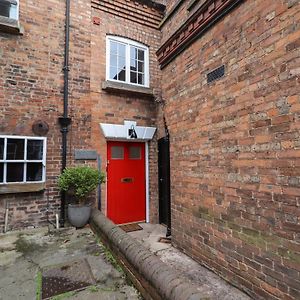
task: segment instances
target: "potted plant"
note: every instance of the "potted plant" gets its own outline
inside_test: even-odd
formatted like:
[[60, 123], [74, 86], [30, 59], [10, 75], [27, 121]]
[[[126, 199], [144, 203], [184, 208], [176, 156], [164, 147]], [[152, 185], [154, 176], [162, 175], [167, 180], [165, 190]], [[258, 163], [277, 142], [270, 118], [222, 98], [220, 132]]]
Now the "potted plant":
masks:
[[99, 184], [104, 182], [105, 177], [104, 173], [97, 170], [88, 166], [78, 166], [74, 167], [69, 167], [64, 169], [63, 173], [59, 176], [58, 181], [58, 186], [60, 190], [66, 192], [68, 197], [68, 218], [70, 223], [74, 226], [78, 228], [82, 227], [87, 224], [90, 217], [91, 211], [91, 204], [88, 200], [88, 196], [91, 192], [95, 190], [98, 185]]

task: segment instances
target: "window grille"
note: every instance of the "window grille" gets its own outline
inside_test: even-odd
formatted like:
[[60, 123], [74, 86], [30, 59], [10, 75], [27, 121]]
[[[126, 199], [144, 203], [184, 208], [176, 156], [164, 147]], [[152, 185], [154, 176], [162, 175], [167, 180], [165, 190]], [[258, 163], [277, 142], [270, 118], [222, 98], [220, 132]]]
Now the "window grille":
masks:
[[221, 66], [216, 69], [212, 71], [207, 74], [207, 82], [210, 83], [224, 76], [225, 74], [225, 66], [223, 65]]

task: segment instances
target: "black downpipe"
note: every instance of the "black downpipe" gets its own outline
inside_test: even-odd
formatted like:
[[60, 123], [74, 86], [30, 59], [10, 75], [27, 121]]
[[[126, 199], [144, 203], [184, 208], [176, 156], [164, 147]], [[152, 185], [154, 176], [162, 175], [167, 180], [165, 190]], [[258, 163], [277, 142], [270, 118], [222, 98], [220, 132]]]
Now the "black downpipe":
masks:
[[[68, 127], [71, 123], [71, 118], [68, 117], [68, 109], [69, 87], [69, 47], [70, 25], [70, 0], [66, 0], [65, 24], [65, 38], [64, 61], [64, 65], [63, 69], [64, 73], [64, 87], [63, 92], [64, 98], [63, 113], [63, 117], [59, 117], [58, 120], [61, 127], [62, 139], [62, 166], [61, 171], [63, 172], [66, 167], [67, 159], [67, 139]], [[61, 204], [60, 217], [59, 224], [60, 222], [60, 227], [64, 227], [65, 219], [65, 215], [66, 193], [61, 191]]]
[[[101, 183], [99, 183], [98, 188], [98, 210], [101, 211]], [[97, 163], [98, 171], [101, 172], [101, 157], [98, 153], [97, 158]]]

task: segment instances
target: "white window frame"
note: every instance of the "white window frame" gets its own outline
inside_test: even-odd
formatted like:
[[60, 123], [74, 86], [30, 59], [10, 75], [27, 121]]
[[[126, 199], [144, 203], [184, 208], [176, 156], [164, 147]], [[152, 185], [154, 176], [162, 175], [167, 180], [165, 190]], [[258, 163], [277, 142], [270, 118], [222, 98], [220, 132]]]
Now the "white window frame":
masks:
[[16, 2], [16, 8], [15, 15], [11, 15], [13, 10], [11, 8], [10, 11], [10, 15], [11, 16], [7, 17], [0, 15], [0, 18], [5, 18], [9, 20], [13, 20], [18, 21], [19, 19], [19, 0], [14, 0], [11, 2]]
[[[121, 37], [109, 35], [107, 35], [106, 38], [106, 80], [109, 81], [129, 84], [130, 85], [145, 87], [149, 87], [150, 82], [149, 69], [149, 47], [145, 46], [145, 45], [129, 39]], [[110, 41], [112, 41], [124, 44], [126, 47], [126, 81], [122, 81], [109, 78], [110, 72]], [[136, 47], [137, 48], [143, 50], [145, 54], [144, 69], [144, 84], [132, 83], [130, 81], [130, 46]]]
[[[4, 144], [3, 157], [4, 158], [0, 159], [0, 163], [4, 163], [3, 174], [3, 182], [0, 182], [0, 186], [2, 185], [17, 184], [27, 184], [44, 183], [46, 179], [46, 164], [47, 138], [45, 137], [20, 136], [8, 135], [0, 135], [1, 140], [3, 138], [4, 140]], [[22, 160], [10, 160], [6, 159], [7, 153], [7, 139], [20, 139], [24, 140], [24, 156]], [[41, 160], [28, 160], [27, 157], [27, 141], [29, 140], [38, 140], [43, 141], [43, 156]], [[7, 163], [23, 163], [24, 165], [23, 177], [23, 181], [13, 182], [7, 182]], [[27, 175], [27, 163], [42, 163], [43, 168], [42, 171], [42, 180], [40, 181], [26, 181]]]

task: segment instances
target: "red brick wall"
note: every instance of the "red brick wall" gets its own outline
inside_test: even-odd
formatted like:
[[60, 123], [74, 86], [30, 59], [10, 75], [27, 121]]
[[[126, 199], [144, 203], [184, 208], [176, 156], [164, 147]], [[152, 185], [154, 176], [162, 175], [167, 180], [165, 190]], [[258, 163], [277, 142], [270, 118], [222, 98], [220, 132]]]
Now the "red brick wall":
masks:
[[[60, 142], [59, 127], [56, 121], [62, 110], [62, 96], [61, 92], [63, 84], [62, 71], [63, 62], [64, 20], [64, 3], [58, 1], [55, 6], [43, 2], [32, 5], [30, 1], [20, 1], [20, 23], [24, 26], [25, 32], [23, 36], [18, 36], [0, 33], [0, 42], [1, 46], [0, 55], [0, 134], [34, 135], [31, 128], [34, 121], [43, 120], [49, 124], [49, 131], [47, 144], [49, 148], [47, 159], [47, 186], [49, 190], [51, 203], [55, 206], [58, 199], [58, 193], [54, 183], [60, 168]], [[9, 216], [9, 229], [36, 225], [44, 222], [46, 217], [46, 193], [40, 191], [39, 193], [0, 195], [0, 231], [2, 231], [4, 220], [4, 210], [8, 200]]]
[[162, 43], [163, 43], [169, 38], [171, 34], [175, 32], [175, 30], [185, 23], [186, 18], [191, 15], [187, 8], [189, 5], [190, 1], [182, 0], [184, 1], [174, 0], [169, 0], [166, 6], [166, 18], [167, 18], [164, 22], [162, 29]]
[[[161, 75], [156, 57], [156, 52], [160, 44], [160, 32], [156, 29], [152, 28], [153, 24], [146, 19], [143, 24], [136, 23], [132, 20], [127, 18], [130, 11], [132, 12], [131, 19], [144, 14], [151, 15], [155, 15], [161, 19], [161, 14], [152, 9], [140, 4], [136, 2], [124, 2], [122, 13], [118, 15], [112, 6], [107, 13], [103, 6], [110, 1], [105, 1], [93, 7], [93, 17], [100, 21], [100, 25], [93, 25], [91, 32], [91, 93], [92, 103], [95, 103], [92, 110], [92, 133], [93, 147], [99, 151], [102, 155], [103, 161], [103, 165], [106, 165], [106, 141], [100, 129], [99, 123], [103, 123], [123, 124], [124, 120], [129, 120], [136, 121], [138, 126], [156, 126], [156, 107], [155, 100], [161, 98]], [[120, 36], [137, 41], [149, 46], [150, 72], [150, 88], [154, 89], [155, 99], [125, 94], [113, 94], [102, 90], [101, 83], [105, 81], [106, 67], [106, 57], [105, 46], [107, 34]], [[149, 143], [150, 199], [150, 220], [155, 223], [158, 219], [157, 214], [158, 199], [157, 190], [157, 169], [156, 138]], [[106, 206], [106, 200], [105, 189], [103, 186], [103, 201], [102, 206], [105, 212]]]
[[[256, 299], [300, 299], [300, 235], [299, 180], [300, 176], [299, 159], [300, 67], [300, 26], [300, 5], [298, 1], [269, 1], [249, 0], [244, 2], [163, 69], [162, 87], [165, 103], [165, 114], [171, 137], [172, 224], [172, 239], [176, 245], [232, 283], [241, 287]], [[223, 64], [225, 65], [225, 77], [211, 84], [207, 84], [206, 73]]]
[[[0, 195], [0, 232], [3, 228], [6, 202], [9, 208], [9, 230], [24, 227], [46, 225], [47, 198], [52, 206], [51, 219], [53, 219], [53, 213], [59, 211], [60, 199], [56, 183], [61, 167], [61, 134], [57, 119], [63, 112], [63, 71], [65, 6], [64, 1], [43, 2], [32, 5], [30, 1], [21, 1], [20, 12], [20, 23], [24, 26], [25, 32], [23, 36], [0, 33], [0, 134], [34, 135], [31, 128], [34, 121], [42, 119], [48, 123], [50, 129], [47, 135], [47, 183], [45, 192]], [[71, 1], [70, 58], [69, 116], [73, 119], [68, 133], [67, 166], [83, 162], [74, 162], [74, 149], [96, 149], [103, 159], [102, 165], [105, 170], [106, 156], [106, 142], [100, 129], [99, 122], [123, 123], [124, 119], [137, 121], [137, 125], [155, 126], [156, 108], [154, 100], [128, 96], [114, 96], [101, 90], [101, 83], [105, 78], [105, 33], [117, 34], [140, 41], [150, 46], [150, 85], [154, 90], [157, 98], [160, 94], [160, 76], [155, 54], [160, 42], [160, 32], [154, 29], [161, 20], [162, 13], [132, 1], [119, 1], [123, 7], [123, 13], [119, 16], [114, 16], [114, 5], [109, 13], [105, 13], [95, 4], [93, 10], [89, 1]], [[156, 141], [150, 143], [151, 169], [151, 220], [157, 220], [157, 202]], [[128, 10], [134, 11], [133, 18], [140, 17], [142, 13], [148, 15], [146, 20], [137, 24], [128, 18], [129, 14]], [[92, 14], [101, 18], [101, 26], [93, 25]], [[103, 205], [105, 209], [105, 186], [103, 186]], [[89, 162], [95, 166], [96, 162]]]

